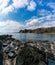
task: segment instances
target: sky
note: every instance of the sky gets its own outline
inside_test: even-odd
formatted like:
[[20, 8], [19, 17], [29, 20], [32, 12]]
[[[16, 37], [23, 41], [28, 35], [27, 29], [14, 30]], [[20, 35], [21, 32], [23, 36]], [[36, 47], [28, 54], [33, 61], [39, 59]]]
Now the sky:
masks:
[[55, 0], [0, 0], [0, 32], [17, 32], [22, 29], [34, 29], [42, 27], [54, 27], [55, 25]]

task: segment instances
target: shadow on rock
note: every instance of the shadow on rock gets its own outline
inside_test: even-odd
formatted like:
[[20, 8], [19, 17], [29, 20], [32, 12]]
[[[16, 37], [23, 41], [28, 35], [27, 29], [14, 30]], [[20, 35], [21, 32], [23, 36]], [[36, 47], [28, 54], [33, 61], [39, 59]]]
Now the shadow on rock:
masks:
[[27, 46], [25, 45], [18, 54], [16, 61], [17, 59], [16, 64], [17, 65], [46, 65], [45, 62], [44, 62], [41, 60], [42, 56], [42, 54], [40, 54], [38, 49], [35, 47]]

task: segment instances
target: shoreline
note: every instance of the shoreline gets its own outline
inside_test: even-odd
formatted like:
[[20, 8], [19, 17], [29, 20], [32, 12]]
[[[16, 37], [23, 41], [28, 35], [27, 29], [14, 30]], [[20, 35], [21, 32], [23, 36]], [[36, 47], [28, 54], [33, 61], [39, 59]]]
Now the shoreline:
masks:
[[[41, 54], [43, 56], [43, 59], [41, 60], [42, 62], [44, 62], [44, 63], [46, 62], [48, 63], [47, 60], [46, 60], [47, 56], [49, 57], [50, 56], [50, 58], [52, 58], [55, 59], [55, 53], [54, 53], [55, 51], [54, 50], [55, 49], [55, 43], [52, 42], [50, 42], [46, 40], [45, 41], [38, 40], [38, 41], [28, 41], [26, 43], [23, 43], [18, 40], [17, 40], [15, 38], [12, 38], [12, 36], [9, 35], [4, 35], [0, 37], [0, 39], [2, 42], [3, 43], [3, 55], [4, 55], [4, 58], [5, 60], [12, 61], [13, 62], [14, 61], [15, 57], [17, 62], [19, 62], [17, 61], [17, 55], [20, 53], [21, 53], [22, 49], [24, 51], [24, 47], [25, 49], [28, 49], [29, 47], [30, 51], [32, 51], [33, 53], [36, 53], [30, 49], [35, 49], [35, 48], [38, 50], [38, 52], [36, 51], [37, 53]], [[47, 56], [46, 57], [44, 57], [44, 55], [46, 55], [45, 53], [49, 53], [49, 54], [47, 54]], [[28, 51], [25, 50], [27, 54]], [[5, 64], [6, 65], [6, 62], [4, 62]], [[16, 63], [14, 62], [13, 65]], [[42, 53], [39, 53], [39, 52], [42, 52]], [[44, 61], [44, 58], [45, 58], [45, 61]], [[12, 65], [12, 63], [9, 64]], [[42, 53], [44, 53], [44, 55]], [[23, 57], [21, 56], [21, 58]], [[24, 54], [25, 54], [25, 51]], [[49, 55], [49, 54], [51, 54]], [[10, 49], [10, 50], [9, 50]], [[35, 55], [34, 56], [35, 56]], [[24, 56], [25, 57], [25, 56]], [[13, 60], [12, 60], [13, 59]], [[22, 60], [22, 59], [21, 59]], [[27, 59], [26, 59], [27, 60]], [[43, 60], [43, 61], [42, 60]], [[24, 61], [23, 62], [24, 62]], [[29, 61], [28, 61], [29, 62]]]
[[[55, 34], [55, 33], [34, 33], [37, 34]], [[24, 33], [22, 32], [15, 32], [18, 33]], [[28, 33], [28, 32], [27, 31], [27, 33]], [[26, 34], [26, 33], [25, 32], [25, 34]], [[30, 34], [31, 34], [31, 33], [30, 32]]]

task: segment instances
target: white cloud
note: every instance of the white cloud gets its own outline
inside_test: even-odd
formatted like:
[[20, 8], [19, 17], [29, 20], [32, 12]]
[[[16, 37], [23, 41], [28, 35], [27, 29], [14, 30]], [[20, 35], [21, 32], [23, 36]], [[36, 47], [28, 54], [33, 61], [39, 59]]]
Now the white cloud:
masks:
[[37, 0], [38, 4], [42, 6], [44, 5], [43, 2], [43, 0]]
[[44, 16], [50, 15], [52, 13], [50, 11], [43, 9], [39, 10], [38, 11], [39, 15]]
[[9, 2], [9, 0], [0, 0], [0, 11], [1, 11], [5, 8], [6, 8]]
[[27, 27], [31, 26], [35, 26], [37, 24], [42, 22], [45, 18], [46, 17], [42, 17], [38, 18], [33, 18], [27, 21], [26, 26], [29, 26]]
[[0, 32], [15, 32], [19, 31], [22, 26], [19, 22], [14, 21], [10, 20], [6, 21], [5, 23], [5, 21], [1, 22], [0, 20], [0, 29], [1, 27]]
[[4, 14], [8, 14], [8, 13], [13, 11], [14, 9], [14, 8], [11, 4], [8, 8], [7, 6], [4, 10], [3, 9], [1, 13]]
[[53, 9], [52, 12], [53, 13], [55, 13], [55, 3], [54, 2], [50, 2], [46, 5]]
[[51, 27], [55, 26], [55, 15], [49, 15], [47, 16], [38, 18], [34, 18], [27, 21], [25, 28], [30, 29], [34, 29], [42, 27]]
[[51, 15], [51, 14], [45, 17], [47, 21], [48, 20], [51, 21], [55, 21], [55, 14]]
[[48, 22], [44, 22], [46, 23], [42, 24], [42, 27], [47, 27], [45, 28], [50, 27], [55, 27], [55, 21], [52, 21]]
[[35, 25], [38, 21], [38, 19], [33, 19], [26, 23], [27, 26], [31, 26]]
[[13, 0], [13, 6], [16, 8], [20, 8], [24, 7], [28, 5], [28, 0]]
[[0, 32], [17, 32], [22, 29], [34, 29], [42, 27], [51, 27], [55, 26], [55, 15], [49, 15], [47, 16], [38, 18], [34, 18], [36, 17], [29, 19], [31, 20], [27, 20], [25, 24], [21, 24], [21, 23], [16, 21], [8, 20], [6, 22], [4, 21], [0, 21]]
[[27, 10], [31, 11], [35, 10], [36, 6], [36, 4], [33, 0], [31, 1], [30, 2], [30, 3], [27, 8]]
[[48, 6], [54, 9], [55, 9], [55, 3], [54, 2], [50, 2], [46, 5]]
[[[10, 0], [1, 0], [0, 3], [0, 13], [5, 14], [9, 14], [7, 13], [12, 12], [17, 9], [27, 7], [28, 10], [30, 11], [35, 10], [36, 4], [34, 1], [35, 0], [12, 0], [12, 4], [9, 4]], [[30, 4], [29, 5], [29, 3], [30, 3]]]

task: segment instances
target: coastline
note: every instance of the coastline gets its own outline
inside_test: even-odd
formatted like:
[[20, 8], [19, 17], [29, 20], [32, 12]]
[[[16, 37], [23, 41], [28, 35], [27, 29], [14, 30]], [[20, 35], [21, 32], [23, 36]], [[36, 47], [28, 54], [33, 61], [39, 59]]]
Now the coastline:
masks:
[[[55, 33], [36, 33], [35, 31], [35, 34], [55, 34]], [[15, 32], [18, 33], [24, 33], [22, 32]], [[28, 31], [27, 33], [29, 33]], [[32, 31], [32, 33], [33, 33], [33, 32]]]
[[[52, 59], [52, 58], [55, 59], [55, 54], [54, 53], [55, 51], [54, 51], [55, 47], [54, 46], [55, 46], [55, 43], [49, 42], [49, 41], [41, 41], [41, 40], [38, 40], [38, 41], [29, 41], [25, 43], [24, 44], [18, 40], [17, 40], [11, 37], [13, 37], [8, 35], [8, 36], [4, 35], [2, 36], [2, 40], [0, 39], [2, 42], [3, 43], [3, 55], [5, 60], [10, 61], [9, 63], [10, 63], [10, 65], [14, 65], [15, 64], [17, 65], [16, 63], [17, 63], [18, 61], [17, 61], [17, 54], [19, 58], [19, 53], [22, 53], [23, 54], [24, 53], [24, 54], [27, 53], [27, 55], [29, 50], [26, 51], [26, 49], [30, 49], [30, 50], [34, 54], [35, 52], [33, 51], [31, 49], [33, 49], [33, 50], [36, 49], [36, 52], [37, 54], [41, 54], [41, 58], [43, 56], [43, 59], [41, 60], [41, 62], [44, 62], [45, 65], [45, 62], [48, 63], [47, 60], [48, 57]], [[5, 64], [6, 65], [7, 62], [4, 61]], [[45, 54], [47, 53], [49, 53], [49, 54], [47, 54], [47, 56]], [[24, 59], [23, 56], [20, 57]], [[16, 59], [16, 62], [13, 62]], [[49, 54], [50, 54], [50, 57], [49, 57]], [[12, 61], [13, 63], [10, 62]], [[21, 52], [23, 50], [23, 52]], [[42, 54], [43, 52], [44, 54]], [[35, 54], [34, 56], [36, 56]], [[29, 60], [27, 62], [29, 62]], [[41, 53], [38, 52], [41, 52]], [[24, 55], [25, 58], [25, 55]], [[19, 59], [20, 60], [20, 58]], [[44, 59], [45, 58], [45, 60]], [[14, 59], [12, 60], [12, 59]], [[22, 61], [22, 59], [21, 60]], [[23, 62], [25, 62], [23, 61]], [[10, 50], [9, 49], [10, 49]], [[24, 51], [25, 51], [25, 52]], [[45, 55], [45, 56], [44, 55]], [[30, 57], [29, 57], [30, 58]], [[32, 58], [32, 57], [31, 57]], [[27, 59], [26, 59], [27, 60]], [[26, 62], [26, 61], [25, 61]], [[47, 64], [46, 65], [47, 65]]]

